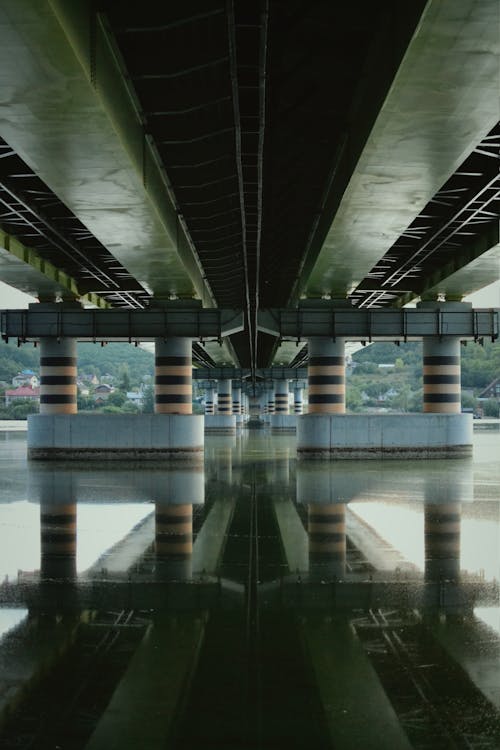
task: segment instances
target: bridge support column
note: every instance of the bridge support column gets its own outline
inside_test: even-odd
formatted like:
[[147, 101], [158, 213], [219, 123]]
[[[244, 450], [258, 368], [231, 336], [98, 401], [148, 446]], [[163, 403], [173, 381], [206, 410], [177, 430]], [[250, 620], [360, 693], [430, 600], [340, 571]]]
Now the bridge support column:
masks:
[[214, 400], [215, 402], [215, 387], [211, 384], [206, 387], [205, 408], [205, 415], [214, 415], [215, 411]]
[[59, 414], [77, 414], [77, 364], [76, 341], [72, 339], [41, 338], [40, 343], [40, 414], [54, 415]]
[[232, 384], [232, 412], [235, 416], [235, 420], [237, 425], [241, 426], [242, 422], [242, 412], [243, 414], [242, 405], [242, 398], [241, 383], [234, 381]]
[[345, 344], [343, 339], [332, 340], [324, 337], [315, 337], [308, 340], [309, 351], [308, 374], [309, 404], [309, 413], [330, 414], [341, 414], [345, 412]]
[[167, 340], [159, 339], [155, 340], [155, 414], [192, 414], [192, 349], [191, 338], [172, 338]]
[[437, 337], [426, 337], [423, 341], [423, 411], [427, 413], [456, 414], [461, 413], [460, 340], [456, 338], [441, 340]]
[[303, 387], [295, 384], [294, 391], [294, 415], [301, 415], [303, 412]]
[[289, 392], [288, 385], [288, 380], [276, 380], [274, 384], [275, 413], [275, 414], [280, 415], [288, 414], [289, 410], [288, 405]]
[[289, 391], [288, 380], [275, 380], [275, 413], [271, 417], [271, 424], [272, 432], [287, 432], [294, 433], [296, 429], [296, 416], [289, 414]]
[[216, 413], [213, 417], [208, 416], [205, 420], [205, 432], [209, 433], [236, 434], [236, 416], [233, 412], [233, 396], [232, 394], [233, 386], [231, 378], [217, 381], [217, 406]]

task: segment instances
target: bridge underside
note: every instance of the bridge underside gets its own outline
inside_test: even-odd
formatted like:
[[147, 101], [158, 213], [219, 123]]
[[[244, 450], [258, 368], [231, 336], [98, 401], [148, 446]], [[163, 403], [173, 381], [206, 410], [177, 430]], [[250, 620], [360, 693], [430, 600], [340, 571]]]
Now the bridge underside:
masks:
[[500, 184], [498, 173], [499, 116], [498, 5], [495, 0], [366, 4], [311, 3], [306, 0], [210, 3], [188, 0], [180, 5], [93, 3], [82, 0], [5, 0], [0, 15], [0, 279], [43, 299], [86, 297], [90, 303], [132, 308], [146, 308], [152, 298], [200, 297], [206, 307], [244, 308], [246, 328], [223, 347], [207, 344], [206, 362], [252, 368], [292, 361], [296, 347], [276, 347], [276, 339], [257, 328], [258, 309], [293, 306], [300, 297], [348, 297], [356, 307], [400, 306], [419, 295], [460, 297], [498, 278], [500, 260], [498, 227]]

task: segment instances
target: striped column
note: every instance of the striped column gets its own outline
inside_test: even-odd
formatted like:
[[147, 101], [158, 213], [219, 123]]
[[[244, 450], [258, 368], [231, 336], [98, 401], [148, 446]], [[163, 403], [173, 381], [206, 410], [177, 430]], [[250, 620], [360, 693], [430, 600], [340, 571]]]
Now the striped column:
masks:
[[308, 367], [309, 413], [337, 414], [345, 412], [345, 360], [344, 351], [345, 347], [343, 338], [335, 341], [325, 337], [315, 337], [308, 340], [309, 356]]
[[461, 413], [460, 341], [458, 338], [441, 340], [437, 337], [426, 337], [423, 341], [423, 412], [454, 414]]
[[76, 341], [72, 339], [62, 339], [58, 341], [53, 338], [41, 338], [40, 343], [40, 414], [77, 414], [77, 368]]
[[190, 576], [193, 543], [192, 522], [193, 515], [192, 504], [176, 504], [168, 505], [157, 503], [155, 507], [155, 552], [160, 571], [174, 577], [186, 578]]
[[288, 406], [289, 391], [288, 384], [288, 380], [276, 380], [274, 387], [275, 409], [275, 414], [288, 414], [289, 409]]
[[165, 341], [161, 339], [156, 339], [155, 344], [155, 413], [162, 414], [192, 414], [192, 355], [191, 338], [172, 338]]
[[294, 414], [303, 414], [303, 388], [300, 386], [294, 386]]
[[345, 574], [346, 554], [345, 509], [345, 504], [331, 504], [309, 503], [308, 509], [309, 566], [311, 574], [327, 575], [341, 577]]
[[232, 415], [232, 383], [231, 379], [218, 381], [218, 400], [217, 413], [221, 415]]
[[215, 412], [214, 409], [215, 387], [211, 386], [206, 389], [205, 406], [205, 415], [214, 415]]
[[267, 390], [267, 413], [270, 414], [274, 414], [275, 412], [275, 399], [274, 388], [272, 387], [268, 387]]
[[425, 504], [424, 532], [425, 544], [425, 577], [427, 581], [450, 580], [458, 580], [460, 573], [460, 541], [461, 507], [459, 502], [453, 503], [431, 504]]
[[71, 473], [46, 471], [40, 477], [40, 523], [41, 555], [40, 570], [42, 579], [74, 579], [76, 575], [77, 529], [77, 504], [75, 500]]
[[232, 383], [232, 413], [236, 415], [243, 413], [242, 409], [241, 396], [241, 384]]

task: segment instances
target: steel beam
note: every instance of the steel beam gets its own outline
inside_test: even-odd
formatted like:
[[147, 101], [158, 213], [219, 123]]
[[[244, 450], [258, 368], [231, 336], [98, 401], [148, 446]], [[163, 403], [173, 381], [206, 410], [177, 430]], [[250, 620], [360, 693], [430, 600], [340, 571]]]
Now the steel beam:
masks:
[[[251, 370], [231, 367], [215, 367], [213, 368], [203, 368], [193, 369], [193, 379], [200, 380], [215, 380], [224, 379], [239, 380], [251, 378]], [[255, 372], [256, 377], [260, 379], [271, 380], [307, 380], [307, 368], [275, 367], [271, 368], [258, 368]]]
[[131, 309], [127, 310], [119, 309], [102, 310], [76, 309], [65, 306], [36, 304], [25, 310], [0, 310], [0, 331], [3, 339], [16, 338], [22, 341], [35, 341], [42, 337], [73, 338], [79, 341], [152, 341], [157, 338], [186, 337], [200, 340], [209, 339], [218, 339], [243, 331], [243, 313], [237, 310], [203, 309]]
[[314, 337], [343, 338], [351, 341], [398, 340], [417, 340], [427, 336], [437, 336], [445, 338], [450, 336], [476, 340], [482, 337], [490, 337], [492, 341], [498, 338], [500, 312], [499, 308], [458, 310], [434, 309], [372, 309], [320, 307], [310, 309], [274, 309], [264, 310], [259, 313], [259, 330], [283, 339], [298, 340]]

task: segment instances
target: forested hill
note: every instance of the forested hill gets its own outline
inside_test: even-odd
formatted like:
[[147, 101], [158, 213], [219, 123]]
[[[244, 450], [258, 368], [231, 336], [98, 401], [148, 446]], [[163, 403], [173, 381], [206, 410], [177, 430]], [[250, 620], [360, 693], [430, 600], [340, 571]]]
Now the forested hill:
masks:
[[[484, 344], [469, 342], [461, 347], [461, 376], [462, 387], [480, 391], [492, 382], [495, 378], [500, 377], [500, 342], [484, 341]], [[363, 348], [354, 354], [352, 358], [355, 363], [394, 364], [398, 359], [406, 366], [412, 369], [416, 373], [422, 371], [422, 346], [421, 342], [402, 343], [398, 345], [388, 342], [380, 342]]]

